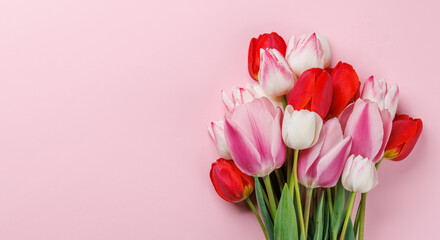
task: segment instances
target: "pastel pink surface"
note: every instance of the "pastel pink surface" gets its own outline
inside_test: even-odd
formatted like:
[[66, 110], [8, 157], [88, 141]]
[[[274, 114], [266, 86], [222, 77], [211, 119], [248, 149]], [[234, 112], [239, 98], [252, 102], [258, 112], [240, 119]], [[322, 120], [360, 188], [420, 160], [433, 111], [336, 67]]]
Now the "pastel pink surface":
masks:
[[437, 158], [440, 113], [437, 109], [440, 85], [437, 74], [440, 36], [439, 20], [440, 2], [435, 0], [417, 2], [405, 1], [281, 1], [272, 3], [252, 0], [240, 1], [225, 0], [217, 2], [196, 0], [184, 1], [57, 1], [53, 0], [19, 1], [0, 2], [0, 239], [15, 240], [47, 240], [194, 239], [263, 239], [257, 222], [246, 206], [227, 203], [217, 196], [209, 180], [210, 164], [219, 157], [206, 129], [211, 121], [221, 119], [224, 112], [219, 90], [229, 90], [235, 85], [243, 86], [251, 79], [246, 68], [249, 39], [263, 32], [276, 31], [287, 40], [290, 36], [315, 31], [327, 36], [332, 52], [332, 67], [341, 59], [353, 65], [362, 81], [371, 75], [399, 84], [401, 94], [398, 112], [423, 118], [424, 130], [413, 153], [404, 162], [383, 162], [379, 172], [380, 184], [369, 194], [366, 216], [366, 239], [437, 239], [440, 193], [437, 184], [440, 180], [440, 163]]

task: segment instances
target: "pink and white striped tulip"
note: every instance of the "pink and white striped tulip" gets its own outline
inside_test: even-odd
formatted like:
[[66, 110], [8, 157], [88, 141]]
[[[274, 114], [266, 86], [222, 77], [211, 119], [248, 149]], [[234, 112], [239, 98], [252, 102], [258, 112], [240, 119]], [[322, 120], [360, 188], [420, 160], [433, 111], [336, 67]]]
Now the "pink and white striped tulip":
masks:
[[392, 119], [394, 119], [396, 112], [398, 104], [398, 100], [399, 90], [397, 84], [390, 85], [383, 79], [376, 80], [372, 75], [364, 83], [363, 88], [361, 94], [361, 98], [365, 100], [370, 100], [368, 101], [376, 102], [381, 110], [386, 109], [390, 112]]
[[301, 110], [294, 110], [292, 106], [288, 105], [285, 110], [285, 113], [282, 125], [282, 133], [284, 142], [288, 147], [299, 150], [306, 149], [312, 147], [317, 141], [320, 134], [321, 129], [323, 122], [320, 116], [316, 113], [305, 109]]
[[285, 151], [286, 149], [281, 136], [281, 122], [283, 114], [281, 108], [275, 108], [268, 98], [263, 97], [254, 100], [251, 102], [238, 105], [235, 109], [226, 114], [225, 119], [225, 134], [226, 142], [229, 148], [231, 156], [239, 169], [246, 174], [250, 176], [255, 176], [262, 177], [270, 174], [273, 170], [281, 167], [285, 160]]
[[344, 130], [344, 137], [351, 136], [352, 138], [352, 143], [351, 154], [368, 159], [374, 163], [376, 163], [383, 157], [384, 150], [390, 135], [392, 126], [392, 119], [388, 110], [380, 110], [377, 104], [378, 103], [361, 100], [363, 99], [359, 99], [355, 102], [346, 107], [339, 117], [341, 125]]
[[253, 101], [256, 97], [253, 91], [247, 88], [235, 87], [232, 90], [232, 96], [227, 94], [226, 92], [222, 90], [221, 93], [223, 102], [225, 105], [228, 111], [230, 111], [240, 104]]
[[272, 97], [266, 94], [260, 84], [256, 82], [251, 82], [253, 83], [247, 83], [245, 87], [245, 88], [253, 93], [256, 99], [257, 98], [265, 97], [267, 98], [272, 102], [275, 107], [279, 107], [283, 110], [284, 109], [283, 104], [282, 96], [276, 97]]
[[260, 49], [260, 59], [261, 59], [259, 72], [258, 73], [258, 79], [264, 91], [268, 96], [275, 97], [281, 96], [287, 94], [293, 87], [296, 78], [292, 70], [287, 62], [279, 51], [275, 49]]
[[303, 185], [309, 188], [323, 187], [326, 188], [332, 187], [336, 185], [342, 172], [351, 149], [351, 136], [343, 137], [341, 126], [337, 118], [333, 118], [324, 123], [317, 143], [312, 147], [301, 152], [301, 153], [298, 163], [298, 179]]
[[295, 42], [295, 38], [296, 37], [292, 36], [288, 44], [286, 54], [286, 58], [296, 76], [298, 77], [305, 71], [311, 68], [325, 68], [329, 66], [331, 58], [330, 48], [325, 36], [315, 33], [307, 35], [305, 34], [299, 37], [297, 42]]
[[228, 145], [227, 147], [224, 131], [224, 122], [223, 120], [221, 121], [211, 122], [210, 126], [208, 128], [209, 133], [212, 139], [215, 143], [219, 153], [221, 157], [228, 160], [232, 159], [229, 150]]
[[353, 153], [348, 159], [345, 166], [341, 179], [343, 187], [348, 190], [352, 192], [359, 193], [364, 193], [368, 192], [374, 188], [378, 183], [378, 176], [376, 168], [374, 163], [370, 159], [359, 156], [361, 155], [355, 156]]

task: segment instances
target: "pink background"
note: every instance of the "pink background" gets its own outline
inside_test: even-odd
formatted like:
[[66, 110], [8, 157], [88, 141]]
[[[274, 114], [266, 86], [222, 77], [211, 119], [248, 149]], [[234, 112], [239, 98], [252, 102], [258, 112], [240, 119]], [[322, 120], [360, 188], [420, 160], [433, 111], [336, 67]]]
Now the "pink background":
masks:
[[224, 109], [220, 97], [220, 89], [230, 90], [234, 85], [242, 86], [250, 80], [247, 70], [247, 52], [250, 39], [260, 33], [276, 31], [287, 39], [292, 35], [315, 31], [327, 35], [333, 54], [333, 65], [340, 59], [354, 65], [362, 81], [372, 74], [399, 84], [401, 92], [399, 112], [421, 117], [424, 122], [424, 131], [417, 147], [407, 160], [398, 163], [384, 162], [380, 170], [380, 184], [370, 193], [367, 206], [366, 239], [437, 239], [440, 192], [437, 184], [440, 180], [440, 163], [438, 159], [440, 114], [438, 109], [440, 80], [438, 76], [440, 48], [439, 1], [362, 1], [276, 1], [270, 2], [225, 0], [219, 1], [188, 0], [182, 1], [69, 1], [47, 0], [35, 1], [0, 1], [0, 239], [9, 240], [79, 240], [196, 239], [263, 239], [256, 220], [246, 206], [227, 203], [218, 197], [212, 187], [208, 175], [210, 164], [219, 157], [205, 130], [210, 121], [221, 119]]

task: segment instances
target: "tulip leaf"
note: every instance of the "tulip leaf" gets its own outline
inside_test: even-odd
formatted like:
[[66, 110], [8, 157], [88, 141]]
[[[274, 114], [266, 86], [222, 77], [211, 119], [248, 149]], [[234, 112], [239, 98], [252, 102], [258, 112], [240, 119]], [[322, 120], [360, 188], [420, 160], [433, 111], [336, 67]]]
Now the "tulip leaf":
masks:
[[350, 218], [348, 223], [346, 231], [344, 240], [355, 240], [355, 237], [352, 223], [351, 218]]
[[330, 212], [328, 206], [327, 208], [327, 204], [323, 204], [325, 205], [324, 214], [324, 229], [323, 227], [324, 236], [323, 240], [328, 240], [330, 237], [329, 231], [330, 221]]
[[289, 189], [285, 183], [282, 193], [280, 202], [276, 213], [274, 230], [274, 234], [275, 240], [294, 240], [298, 239], [298, 231], [297, 226], [296, 213], [290, 193]]
[[324, 231], [324, 224], [325, 226], [324, 219], [325, 212], [324, 214], [324, 204], [325, 200], [324, 197], [324, 193], [322, 193], [321, 196], [317, 211], [316, 221], [316, 225], [314, 237], [314, 240], [321, 240], [323, 239]]
[[334, 203], [334, 207], [333, 216], [331, 216], [331, 227], [332, 239], [336, 239], [340, 232], [342, 227], [343, 222], [345, 218], [345, 211], [344, 211], [346, 203], [346, 192], [341, 183], [339, 182], [337, 186], [336, 187], [336, 195]]
[[274, 240], [274, 228], [272, 220], [265, 203], [263, 194], [264, 194], [263, 190], [258, 177], [254, 176], [255, 184], [255, 189], [258, 206], [260, 210], [267, 233], [268, 237], [270, 240]]

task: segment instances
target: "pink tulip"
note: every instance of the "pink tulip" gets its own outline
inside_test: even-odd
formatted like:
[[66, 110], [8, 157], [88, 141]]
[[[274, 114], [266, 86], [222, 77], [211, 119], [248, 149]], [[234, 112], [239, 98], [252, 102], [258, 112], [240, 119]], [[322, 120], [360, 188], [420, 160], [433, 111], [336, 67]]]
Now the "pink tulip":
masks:
[[295, 38], [293, 36], [289, 41], [286, 53], [286, 58], [293, 71], [296, 75], [298, 77], [305, 71], [311, 68], [325, 68], [329, 66], [331, 58], [331, 54], [329, 45], [326, 39], [323, 35], [314, 33], [307, 35], [305, 34], [299, 37], [297, 42], [295, 42]]
[[270, 174], [273, 170], [281, 167], [285, 160], [285, 151], [286, 149], [281, 136], [281, 121], [283, 116], [281, 108], [275, 108], [268, 98], [262, 97], [251, 102], [238, 105], [235, 109], [226, 114], [225, 119], [225, 132], [226, 142], [229, 148], [231, 156], [239, 169], [246, 174], [250, 176], [255, 176], [262, 177]]
[[376, 102], [381, 110], [386, 109], [390, 112], [392, 120], [394, 118], [397, 110], [399, 90], [397, 84], [390, 85], [383, 79], [377, 80], [372, 76], [367, 79], [364, 83], [362, 90], [361, 95], [360, 95], [362, 99], [371, 101]]
[[359, 98], [356, 102], [346, 107], [339, 117], [340, 122], [343, 129], [345, 137], [350, 136], [352, 137], [352, 143], [351, 154], [363, 156], [363, 158], [367, 158], [374, 163], [377, 163], [382, 157], [391, 132], [392, 120], [390, 113], [386, 110], [380, 110], [376, 102], [367, 102]]
[[323, 187], [326, 188], [332, 187], [336, 185], [340, 177], [351, 148], [351, 136], [343, 137], [341, 126], [337, 118], [334, 118], [327, 121], [323, 126], [317, 143], [312, 147], [301, 152], [298, 164], [298, 179], [303, 185], [309, 188]]
[[254, 93], [251, 89], [234, 87], [232, 91], [232, 96], [228, 95], [225, 91], [221, 90], [222, 99], [228, 111], [230, 111], [240, 104], [253, 101], [256, 97]]
[[232, 159], [230, 153], [229, 154], [229, 149], [226, 143], [226, 141], [224, 133], [224, 121], [218, 121], [214, 122], [211, 122], [210, 126], [208, 128], [209, 133], [212, 139], [215, 143], [219, 153], [221, 157], [228, 160]]
[[281, 96], [287, 94], [293, 87], [296, 78], [292, 70], [282, 54], [278, 50], [274, 49], [260, 49], [260, 55], [261, 61], [258, 76], [259, 81], [264, 91], [268, 96], [275, 97]]

